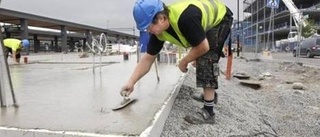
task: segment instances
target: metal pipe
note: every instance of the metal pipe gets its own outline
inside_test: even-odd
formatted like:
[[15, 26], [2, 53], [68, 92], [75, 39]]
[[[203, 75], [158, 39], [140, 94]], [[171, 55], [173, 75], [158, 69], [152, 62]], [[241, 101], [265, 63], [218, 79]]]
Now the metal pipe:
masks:
[[258, 21], [259, 23], [258, 18], [258, 1], [256, 1], [256, 10], [257, 8], [256, 13], [256, 17], [257, 15], [256, 22], [256, 38], [255, 51], [255, 59], [257, 59], [257, 58], [258, 46], [257, 48], [258, 44], [258, 26], [259, 28], [258, 24], [259, 25]]
[[[4, 84], [4, 77], [0, 77], [0, 105], [1, 107], [5, 107], [6, 105], [6, 99]], [[1, 56], [0, 61], [0, 75], [2, 76], [5, 71], [3, 70], [4, 66], [5, 65], [7, 65], [4, 62], [6, 58], [5, 59], [3, 50], [2, 41], [2, 33], [0, 33], [0, 58]]]
[[240, 29], [239, 31], [240, 26], [239, 17], [239, 0], [237, 0], [237, 57], [239, 57], [240, 48], [239, 33]]
[[[1, 78], [0, 79], [1, 87], [0, 87], [1, 107], [5, 107], [6, 105], [6, 98], [5, 91], [3, 87], [5, 87], [4, 84], [4, 78], [6, 77], [8, 81], [8, 83], [9, 89], [11, 93], [13, 104], [14, 107], [18, 107], [17, 101], [16, 100], [15, 93], [13, 87], [12, 81], [8, 64], [7, 59], [4, 54], [4, 46], [2, 46], [3, 44], [2, 33], [0, 33], [0, 54], [1, 58], [0, 60], [2, 73], [4, 74], [1, 74], [6, 76]], [[4, 70], [4, 71], [2, 70], [3, 68]]]

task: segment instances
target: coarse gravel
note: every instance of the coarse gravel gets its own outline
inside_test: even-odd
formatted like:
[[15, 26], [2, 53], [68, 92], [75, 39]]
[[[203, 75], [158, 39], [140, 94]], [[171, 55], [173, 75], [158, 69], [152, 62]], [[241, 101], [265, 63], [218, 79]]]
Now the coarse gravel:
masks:
[[[254, 89], [250, 87], [239, 84], [239, 79], [234, 77], [230, 80], [226, 80], [222, 72], [219, 77], [219, 88], [217, 92], [219, 95], [219, 101], [214, 107], [216, 124], [191, 125], [182, 119], [188, 114], [193, 114], [195, 109], [203, 106], [202, 102], [197, 102], [191, 98], [191, 94], [200, 94], [202, 91], [195, 87], [195, 69], [189, 69], [187, 76], [176, 98], [173, 106], [164, 126], [161, 137], [278, 137], [320, 137], [320, 72], [318, 68], [305, 67], [294, 63], [282, 62], [274, 62], [271, 60], [264, 60], [252, 61], [239, 58], [233, 58], [233, 74], [242, 73], [249, 75], [251, 80], [255, 80], [261, 82], [262, 87], [259, 89]], [[222, 57], [219, 64], [221, 70], [225, 70], [227, 59]], [[304, 88], [298, 90], [292, 88], [293, 83], [297, 82], [303, 84]]]

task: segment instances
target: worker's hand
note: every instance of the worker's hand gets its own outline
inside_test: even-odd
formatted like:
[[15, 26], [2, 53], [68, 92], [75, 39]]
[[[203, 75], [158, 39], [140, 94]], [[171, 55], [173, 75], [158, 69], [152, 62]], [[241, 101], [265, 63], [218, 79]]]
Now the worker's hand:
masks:
[[181, 59], [178, 65], [178, 66], [181, 72], [182, 71], [184, 73], [188, 72], [187, 71], [187, 69], [188, 63], [183, 60], [185, 59]]
[[134, 88], [134, 84], [133, 84], [129, 82], [128, 82], [121, 88], [120, 95], [126, 97], [127, 97], [133, 92]]

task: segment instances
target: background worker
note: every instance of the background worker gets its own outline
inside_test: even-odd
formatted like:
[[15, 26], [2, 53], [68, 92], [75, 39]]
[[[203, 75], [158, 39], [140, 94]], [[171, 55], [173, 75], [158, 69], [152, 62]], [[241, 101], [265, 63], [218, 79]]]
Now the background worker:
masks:
[[30, 43], [28, 43], [30, 42], [26, 39], [21, 40], [12, 38], [6, 38], [8, 39], [4, 39], [3, 41], [5, 49], [5, 54], [8, 59], [9, 53], [10, 53], [12, 57], [14, 63], [18, 64], [20, 63], [21, 53], [20, 53], [24, 47], [28, 47]]
[[158, 54], [162, 48], [165, 41], [168, 41], [179, 46], [190, 49], [186, 56], [181, 59], [178, 65], [179, 69], [183, 72], [187, 72], [188, 63], [196, 61], [197, 87], [202, 87], [204, 92], [204, 106], [193, 115], [187, 115], [184, 119], [188, 122], [194, 124], [211, 124], [215, 123], [213, 107], [214, 97], [215, 91], [218, 87], [218, 80], [217, 80], [219, 72], [218, 63], [224, 43], [229, 34], [231, 25], [233, 20], [231, 11], [222, 3], [218, 0], [195, 0], [181, 1], [166, 7], [160, 0], [137, 0], [134, 6], [133, 15], [138, 29], [141, 31], [147, 30], [151, 34], [147, 49], [147, 54], [144, 54], [138, 63], [133, 73], [127, 82], [122, 88], [121, 95], [124, 96], [128, 96], [133, 92], [135, 83], [149, 71]]

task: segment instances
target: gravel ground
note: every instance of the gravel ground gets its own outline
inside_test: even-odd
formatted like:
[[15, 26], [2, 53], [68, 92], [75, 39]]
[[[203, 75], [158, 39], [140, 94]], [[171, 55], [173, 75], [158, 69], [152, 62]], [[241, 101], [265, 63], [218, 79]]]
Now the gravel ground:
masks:
[[[262, 88], [256, 89], [243, 85], [239, 84], [239, 79], [233, 77], [230, 81], [226, 80], [224, 75], [221, 74], [219, 78], [219, 88], [217, 92], [219, 95], [219, 102], [215, 106], [216, 120], [216, 124], [193, 125], [184, 121], [183, 118], [186, 114], [194, 113], [195, 107], [202, 107], [202, 103], [192, 99], [190, 95], [193, 93], [201, 93], [195, 87], [194, 69], [190, 69], [178, 95], [166, 122], [161, 137], [210, 137], [214, 136], [223, 137], [273, 137], [277, 136], [290, 137], [320, 137], [320, 72], [318, 68], [313, 68], [301, 66], [294, 63], [278, 62], [272, 62], [272, 60], [254, 61], [247, 61], [243, 59], [237, 58], [233, 60], [233, 74], [242, 73], [249, 75], [251, 80], [256, 80], [261, 82]], [[225, 71], [226, 60], [224, 57], [220, 62], [220, 68]], [[294, 89], [297, 84], [299, 89]]]

